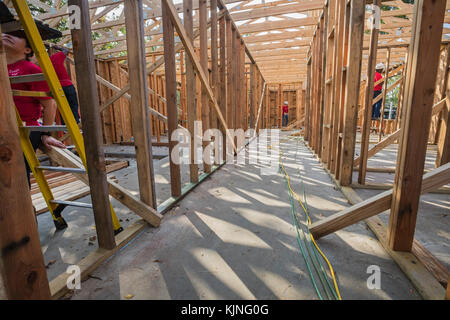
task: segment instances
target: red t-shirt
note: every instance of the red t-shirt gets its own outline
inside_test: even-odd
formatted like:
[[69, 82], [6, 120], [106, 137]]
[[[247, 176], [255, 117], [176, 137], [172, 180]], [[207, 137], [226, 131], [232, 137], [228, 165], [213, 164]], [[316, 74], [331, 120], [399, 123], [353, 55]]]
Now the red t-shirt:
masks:
[[288, 114], [289, 112], [289, 110], [288, 105], [283, 105], [282, 110], [283, 110], [283, 114]]
[[[14, 96], [13, 99], [22, 120], [29, 126], [35, 126], [40, 124], [36, 121], [41, 117], [41, 107], [40, 100], [53, 99], [50, 97], [30, 97]], [[16, 76], [27, 75], [31, 74], [42, 73], [41, 69], [30, 61], [24, 60], [20, 60], [20, 61], [7, 65], [9, 77]], [[37, 82], [32, 82], [12, 84], [10, 85], [13, 90], [36, 91], [41, 91], [46, 92], [50, 91], [46, 81], [41, 81]]]
[[66, 55], [62, 52], [61, 51], [52, 55], [50, 58], [62, 87], [64, 87], [72, 85], [72, 83], [71, 79], [68, 74], [64, 63], [66, 58]]
[[[376, 72], [375, 73], [375, 83], [383, 78], [383, 77], [380, 73]], [[382, 86], [383, 83], [381, 83], [375, 86], [374, 87], [374, 91], [382, 91], [383, 87]]]

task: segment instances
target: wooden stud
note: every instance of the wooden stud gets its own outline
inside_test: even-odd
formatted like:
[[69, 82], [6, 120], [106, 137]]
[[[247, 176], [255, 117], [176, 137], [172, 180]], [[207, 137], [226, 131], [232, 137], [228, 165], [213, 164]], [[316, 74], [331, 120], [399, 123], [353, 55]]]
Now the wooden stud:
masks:
[[307, 72], [306, 94], [305, 117], [305, 132], [304, 137], [305, 141], [309, 141], [310, 139], [310, 120], [311, 116], [310, 112], [311, 104], [311, 90], [312, 72], [311, 59], [308, 60], [307, 67], [308, 71]]
[[162, 1], [162, 10], [164, 47], [165, 69], [166, 92], [168, 123], [169, 154], [170, 158], [170, 165], [171, 193], [173, 197], [177, 197], [181, 196], [181, 177], [179, 161], [173, 158], [173, 152], [178, 142], [172, 138], [172, 134], [177, 128], [177, 114], [178, 116], [176, 101], [177, 97], [176, 86], [176, 72], [174, 42], [174, 28], [171, 18], [170, 20], [169, 10], [167, 6], [167, 2]]
[[[207, 27], [207, 0], [199, 0], [199, 19], [200, 41], [200, 63], [208, 78], [208, 50]], [[210, 111], [208, 98], [206, 88], [202, 86], [201, 92], [201, 108], [202, 128], [203, 132], [207, 131], [210, 127]], [[207, 173], [211, 172], [211, 166], [208, 162], [203, 159], [203, 170]], [[203, 141], [203, 146], [204, 150], [212, 142], [208, 141]]]
[[[175, 8], [172, 3], [168, 0], [162, 0], [167, 6], [170, 17], [183, 44], [187, 53], [191, 59], [193, 63], [203, 87], [207, 88], [206, 89], [208, 98], [210, 99], [215, 110], [222, 125], [227, 128], [225, 120], [221, 112], [220, 113], [220, 108], [208, 81], [208, 78], [198, 59], [195, 54], [194, 49], [191, 43], [187, 40], [188, 38], [185, 30], [176, 12], [177, 12]], [[237, 153], [237, 149], [234, 143], [230, 132], [226, 130], [228, 139], [229, 139], [235, 153]]]
[[[235, 34], [234, 41], [234, 53], [233, 57], [235, 70], [234, 73], [235, 76], [234, 81], [234, 95], [235, 99], [234, 110], [234, 129], [236, 130], [241, 128], [241, 96], [238, 92], [241, 90], [240, 86], [241, 80], [240, 67], [241, 63], [240, 58], [240, 38], [238, 34], [237, 30], [233, 33]], [[237, 138], [235, 139], [236, 143], [237, 143]]]
[[[372, 109], [373, 105], [375, 68], [377, 59], [377, 51], [379, 30], [374, 22], [371, 32], [367, 72], [367, 83], [363, 110], [363, 123], [361, 135], [360, 165], [358, 175], [358, 182], [361, 184], [365, 184], [368, 155]], [[373, 6], [380, 6], [381, 2], [380, 0], [374, 0]]]
[[128, 60], [128, 67], [131, 98], [130, 108], [132, 116], [131, 119], [132, 123], [138, 173], [138, 177], [140, 196], [141, 200], [148, 205], [154, 208], [157, 206], [156, 201], [154, 175], [152, 155], [152, 140], [149, 127], [148, 100], [148, 91], [147, 76], [145, 68], [145, 63], [143, 13], [142, 0], [125, 0], [124, 9], [127, 32], [127, 49], [131, 59]]
[[404, 112], [405, 116], [402, 120], [402, 136], [400, 142], [390, 219], [389, 224], [388, 241], [391, 249], [401, 251], [410, 251], [413, 241], [420, 194], [425, 158], [428, 134], [430, 125], [435, 83], [436, 79], [446, 2], [445, 0], [428, 1], [420, 0], [415, 3], [412, 44], [410, 48], [411, 66], [415, 66], [409, 69], [409, 81], [407, 82], [406, 97]]
[[[220, 49], [220, 56], [219, 79], [220, 91], [219, 100], [220, 108], [223, 115], [227, 118], [227, 105], [228, 107], [227, 101], [228, 97], [227, 96], [227, 85], [226, 62], [226, 22], [225, 17], [221, 17], [219, 20]], [[222, 155], [224, 161], [226, 158], [226, 145], [224, 139], [222, 142]], [[223, 125], [220, 126], [222, 132], [223, 140], [225, 136], [225, 129]]]
[[81, 113], [83, 120], [83, 136], [85, 144], [86, 159], [86, 163], [91, 191], [91, 196], [99, 248], [112, 249], [116, 246], [115, 241], [106, 175], [106, 170], [103, 149], [99, 110], [98, 112], [99, 102], [95, 74], [85, 70], [95, 70], [93, 50], [91, 36], [91, 30], [89, 20], [89, 5], [87, 0], [69, 0], [68, 4], [80, 7], [80, 22], [84, 27], [80, 29], [72, 29], [71, 33], [73, 41], [73, 49], [77, 79], [78, 91], [83, 93], [79, 95], [79, 101]]
[[386, 104], [386, 100], [388, 89], [389, 72], [390, 68], [391, 53], [391, 49], [389, 47], [387, 50], [386, 68], [385, 75], [385, 80], [383, 84], [384, 87], [383, 92], [383, 96], [381, 112], [380, 118], [379, 129], [379, 139], [377, 140], [381, 141], [381, 138], [385, 129], [383, 128], [384, 120], [384, 112]]
[[[186, 70], [186, 100], [187, 106], [188, 128], [190, 135], [190, 182], [194, 183], [198, 182], [198, 165], [196, 164], [195, 133], [196, 109], [195, 101], [196, 85], [196, 79], [193, 64], [187, 55], [185, 56]], [[189, 40], [193, 45], [193, 23], [192, 0], [183, 0], [183, 9], [184, 25]]]
[[353, 160], [355, 148], [356, 132], [357, 109], [360, 84], [362, 54], [362, 44], [364, 31], [365, 1], [357, 0], [351, 0], [350, 33], [349, 61], [347, 73], [347, 82], [345, 96], [345, 116], [343, 136], [343, 142], [341, 158], [341, 169], [339, 181], [342, 186], [350, 185], [352, 181], [353, 165]]
[[226, 122], [229, 128], [232, 129], [234, 128], [233, 123], [234, 123], [233, 118], [234, 113], [233, 112], [233, 103], [234, 99], [233, 94], [234, 90], [233, 83], [234, 76], [233, 59], [233, 36], [231, 20], [227, 19], [226, 22], [226, 65], [227, 73], [226, 71], [227, 79], [227, 87], [226, 85], [227, 93], [227, 107]]
[[[219, 97], [220, 92], [219, 91], [218, 81], [219, 77], [218, 64], [218, 29], [217, 6], [217, 0], [210, 0], [210, 6], [211, 38], [211, 86], [214, 91], [216, 97]], [[217, 115], [214, 110], [211, 110], [210, 115], [210, 128], [214, 129], [218, 128], [218, 122]]]
[[0, 271], [6, 291], [7, 299], [25, 300], [50, 299], [50, 291], [35, 217], [31, 199], [29, 186], [27, 180], [24, 159], [20, 141], [10, 84], [2, 39], [0, 39], [0, 89], [2, 93], [0, 100], [0, 120], [2, 124], [0, 128], [0, 193], [3, 198], [0, 205], [0, 245], [2, 253], [0, 257]]

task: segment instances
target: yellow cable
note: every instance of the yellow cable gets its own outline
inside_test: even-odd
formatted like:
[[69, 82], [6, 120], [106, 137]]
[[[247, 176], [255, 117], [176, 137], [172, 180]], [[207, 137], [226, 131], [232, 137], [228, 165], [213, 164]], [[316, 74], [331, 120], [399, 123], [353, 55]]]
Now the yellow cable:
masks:
[[[311, 240], [312, 240], [314, 245], [317, 249], [326, 262], [330, 270], [330, 271], [333, 281], [339, 300], [342, 300], [340, 293], [334, 273], [334, 270], [331, 264], [328, 259], [318, 246], [312, 234], [310, 234]], [[283, 154], [281, 150], [280, 151], [280, 162], [282, 169], [286, 175], [288, 183], [288, 186], [291, 192], [300, 204], [304, 211], [307, 217], [308, 223], [308, 225], [311, 225], [311, 221], [308, 213], [301, 200], [299, 196], [295, 193], [290, 184], [290, 178], [284, 167], [283, 162], [282, 164], [281, 158]]]

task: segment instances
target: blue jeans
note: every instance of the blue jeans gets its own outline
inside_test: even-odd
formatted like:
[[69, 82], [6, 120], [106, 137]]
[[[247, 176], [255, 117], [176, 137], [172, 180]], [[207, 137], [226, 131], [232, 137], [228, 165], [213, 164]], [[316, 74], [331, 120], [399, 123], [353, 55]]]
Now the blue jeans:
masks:
[[[372, 114], [372, 119], [379, 119], [381, 115], [382, 100], [381, 98], [378, 102], [373, 105]], [[382, 92], [383, 91], [374, 91], [374, 99], [378, 97]]]
[[287, 126], [288, 122], [288, 114], [283, 114], [282, 121], [282, 125], [283, 127]]
[[[65, 94], [70, 107], [74, 116], [76, 122], [78, 123], [80, 122], [79, 111], [79, 106], [76, 89], [73, 85], [68, 86], [62, 88]], [[61, 116], [61, 125], [65, 125], [64, 119]]]

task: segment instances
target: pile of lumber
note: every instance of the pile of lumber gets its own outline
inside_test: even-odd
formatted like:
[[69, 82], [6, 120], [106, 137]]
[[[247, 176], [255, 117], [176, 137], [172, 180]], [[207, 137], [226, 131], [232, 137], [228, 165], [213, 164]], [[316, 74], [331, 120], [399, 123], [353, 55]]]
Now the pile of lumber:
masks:
[[[49, 171], [44, 171], [48, 183], [53, 193], [54, 198], [59, 200], [72, 201], [76, 200], [90, 194], [90, 188], [81, 181], [76, 178], [73, 174], [69, 173]], [[31, 191], [32, 201], [38, 215], [47, 212], [48, 210], [47, 206], [34, 177], [31, 175]], [[106, 167], [107, 173], [113, 172], [126, 167], [129, 165], [128, 161], [112, 161], [106, 160]]]

